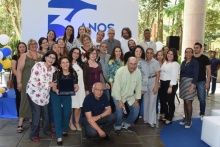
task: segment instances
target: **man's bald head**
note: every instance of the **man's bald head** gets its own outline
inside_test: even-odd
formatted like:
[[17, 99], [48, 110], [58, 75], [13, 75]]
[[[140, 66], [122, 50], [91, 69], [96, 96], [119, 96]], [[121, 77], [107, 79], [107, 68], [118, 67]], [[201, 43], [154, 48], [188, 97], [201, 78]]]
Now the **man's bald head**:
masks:
[[128, 60], [127, 67], [128, 65], [128, 69], [131, 73], [135, 71], [137, 67], [137, 59], [134, 57], [130, 57]]

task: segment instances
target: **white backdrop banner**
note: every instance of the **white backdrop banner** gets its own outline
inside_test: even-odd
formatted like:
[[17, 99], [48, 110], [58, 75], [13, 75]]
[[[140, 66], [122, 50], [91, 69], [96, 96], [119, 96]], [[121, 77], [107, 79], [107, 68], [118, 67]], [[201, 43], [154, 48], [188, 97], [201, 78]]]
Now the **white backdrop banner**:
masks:
[[31, 38], [38, 40], [41, 37], [46, 37], [48, 30], [55, 30], [57, 36], [63, 36], [66, 25], [72, 25], [75, 30], [75, 38], [76, 38], [79, 26], [83, 25], [91, 28], [92, 32], [92, 39], [94, 39], [98, 30], [102, 30], [106, 32], [105, 38], [107, 38], [107, 32], [109, 28], [114, 28], [116, 33], [115, 36], [116, 40], [121, 38], [121, 32], [122, 28], [127, 27], [131, 28], [132, 34], [132, 38], [137, 39], [138, 33], [138, 0], [22, 0], [22, 41], [27, 42]]

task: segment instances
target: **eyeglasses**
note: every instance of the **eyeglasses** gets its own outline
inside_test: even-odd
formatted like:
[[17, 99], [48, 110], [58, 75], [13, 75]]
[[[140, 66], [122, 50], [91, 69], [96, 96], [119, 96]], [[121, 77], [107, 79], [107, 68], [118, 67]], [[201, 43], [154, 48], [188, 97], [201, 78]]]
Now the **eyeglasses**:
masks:
[[48, 58], [52, 60], [56, 60], [57, 59], [50, 56], [47, 56]]
[[37, 43], [32, 43], [29, 45], [34, 46], [32, 45], [37, 45]]
[[95, 91], [102, 92], [103, 92], [103, 89], [95, 89]]

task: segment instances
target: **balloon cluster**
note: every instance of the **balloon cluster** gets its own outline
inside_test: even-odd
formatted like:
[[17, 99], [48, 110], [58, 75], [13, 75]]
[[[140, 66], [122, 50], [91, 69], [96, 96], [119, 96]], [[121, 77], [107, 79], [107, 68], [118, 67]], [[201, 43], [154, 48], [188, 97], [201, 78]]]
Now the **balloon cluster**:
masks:
[[[1, 73], [2, 69], [7, 69], [11, 68], [11, 62], [7, 57], [11, 55], [12, 51], [11, 47], [9, 46], [5, 46], [2, 48], [0, 48], [0, 71]], [[0, 43], [1, 45], [5, 45], [8, 44], [9, 40], [9, 37], [5, 34], [1, 34], [0, 37]]]
[[8, 91], [7, 87], [1, 87], [0, 90], [0, 98], [4, 98], [8, 96], [7, 89]]

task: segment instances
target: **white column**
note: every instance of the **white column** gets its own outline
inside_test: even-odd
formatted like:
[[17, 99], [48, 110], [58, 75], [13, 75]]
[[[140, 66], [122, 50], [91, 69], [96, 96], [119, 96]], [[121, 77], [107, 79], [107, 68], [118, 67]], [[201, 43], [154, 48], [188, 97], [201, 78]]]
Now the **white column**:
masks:
[[182, 49], [182, 61], [185, 55], [184, 52], [187, 47], [189, 47], [193, 48], [195, 42], [198, 42], [202, 44], [204, 48], [205, 24], [206, 6], [206, 1], [208, 0], [185, 0], [184, 7], [184, 13], [183, 26], [183, 30]]

